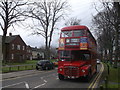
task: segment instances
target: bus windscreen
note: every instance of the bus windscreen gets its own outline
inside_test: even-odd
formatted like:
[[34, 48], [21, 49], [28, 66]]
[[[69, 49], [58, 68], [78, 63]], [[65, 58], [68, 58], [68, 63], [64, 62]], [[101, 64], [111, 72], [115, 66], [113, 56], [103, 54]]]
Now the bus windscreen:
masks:
[[78, 37], [86, 35], [85, 34], [85, 30], [73, 30], [69, 31], [62, 31], [61, 36], [62, 37]]

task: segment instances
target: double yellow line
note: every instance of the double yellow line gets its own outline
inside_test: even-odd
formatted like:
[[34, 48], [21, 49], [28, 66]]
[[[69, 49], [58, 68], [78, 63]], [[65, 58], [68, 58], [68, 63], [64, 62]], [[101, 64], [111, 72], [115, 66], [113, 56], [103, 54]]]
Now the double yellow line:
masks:
[[97, 85], [100, 78], [104, 70], [104, 67], [102, 63], [101, 64], [102, 66], [99, 72], [94, 79], [88, 88], [88, 90], [91, 89], [89, 90], [93, 89], [92, 90], [95, 88], [97, 88]]

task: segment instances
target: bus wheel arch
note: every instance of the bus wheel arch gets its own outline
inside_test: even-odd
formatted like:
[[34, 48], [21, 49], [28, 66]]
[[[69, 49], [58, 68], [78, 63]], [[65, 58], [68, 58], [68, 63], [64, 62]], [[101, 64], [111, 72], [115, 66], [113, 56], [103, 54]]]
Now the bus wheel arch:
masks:
[[91, 74], [92, 76], [91, 67], [88, 71], [88, 73], [85, 78], [85, 81], [88, 82], [91, 80]]
[[58, 78], [61, 80], [64, 80], [64, 75], [60, 74], [58, 74]]

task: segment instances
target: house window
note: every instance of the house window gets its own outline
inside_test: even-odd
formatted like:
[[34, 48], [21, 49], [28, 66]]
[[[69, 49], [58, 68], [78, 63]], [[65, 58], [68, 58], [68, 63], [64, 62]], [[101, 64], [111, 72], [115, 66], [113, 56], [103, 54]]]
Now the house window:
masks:
[[11, 54], [11, 59], [14, 59], [14, 54]]
[[14, 44], [12, 44], [12, 50], [14, 50]]
[[17, 50], [20, 50], [20, 45], [17, 45]]
[[25, 46], [23, 46], [23, 50], [25, 50]]
[[28, 50], [29, 53], [32, 51]]

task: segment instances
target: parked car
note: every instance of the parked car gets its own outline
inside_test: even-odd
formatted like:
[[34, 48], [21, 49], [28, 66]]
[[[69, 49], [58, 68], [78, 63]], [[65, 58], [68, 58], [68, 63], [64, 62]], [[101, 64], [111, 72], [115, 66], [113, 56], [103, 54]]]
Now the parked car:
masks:
[[36, 65], [36, 69], [39, 70], [39, 69], [42, 70], [54, 69], [54, 64], [48, 60], [42, 60], [38, 61]]
[[97, 60], [97, 64], [100, 64], [100, 60], [98, 58]]

